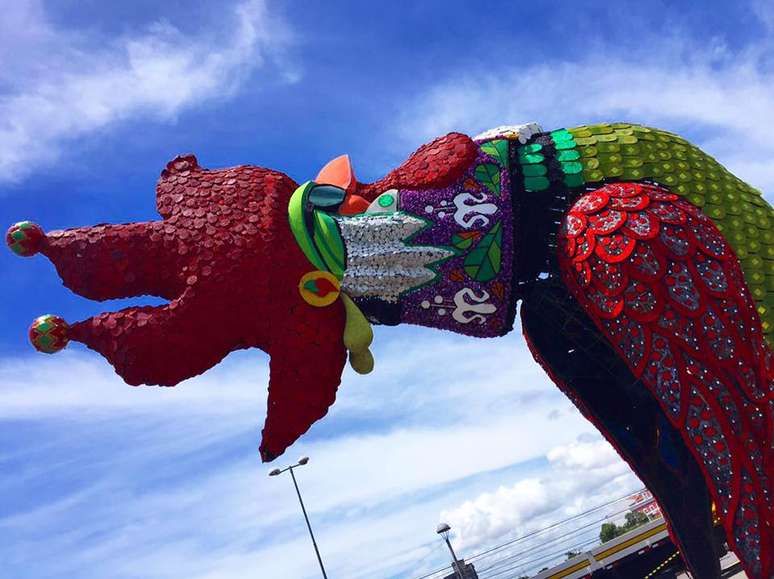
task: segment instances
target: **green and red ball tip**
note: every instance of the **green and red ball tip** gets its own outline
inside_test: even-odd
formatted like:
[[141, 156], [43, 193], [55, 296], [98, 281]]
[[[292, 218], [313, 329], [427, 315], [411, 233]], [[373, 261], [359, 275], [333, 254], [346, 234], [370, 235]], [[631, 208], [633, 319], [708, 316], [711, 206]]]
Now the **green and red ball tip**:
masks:
[[[36, 350], [45, 353], [54, 353], [63, 349], [69, 341], [68, 334], [69, 327], [66, 321], [60, 317], [50, 314], [46, 314], [35, 319], [29, 329], [29, 339]], [[39, 253], [46, 239], [46, 235], [40, 226], [30, 221], [22, 221], [11, 226], [6, 233], [6, 242], [9, 248], [16, 254], [23, 257], [29, 257]]]
[[63, 349], [69, 342], [68, 332], [69, 326], [65, 320], [60, 317], [50, 314], [46, 314], [35, 319], [29, 329], [29, 337], [30, 341], [37, 351], [44, 353], [55, 353]]
[[11, 251], [23, 257], [29, 257], [34, 255], [40, 251], [46, 238], [45, 234], [40, 226], [30, 221], [21, 221], [11, 226], [6, 233], [6, 242]]

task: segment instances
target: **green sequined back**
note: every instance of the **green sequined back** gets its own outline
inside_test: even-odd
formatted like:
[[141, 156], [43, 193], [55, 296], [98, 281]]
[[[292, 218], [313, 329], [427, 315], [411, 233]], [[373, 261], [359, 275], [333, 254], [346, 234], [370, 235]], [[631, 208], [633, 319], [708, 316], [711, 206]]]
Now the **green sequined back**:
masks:
[[[724, 234], [740, 259], [747, 283], [756, 301], [768, 342], [774, 348], [774, 211], [757, 190], [733, 175], [711, 157], [682, 138], [669, 132], [631, 124], [618, 123], [575, 127], [551, 132], [551, 145], [547, 147], [534, 142], [520, 147], [518, 156], [525, 188], [532, 191], [546, 189], [559, 179], [565, 187], [579, 187], [604, 182], [645, 180], [658, 183], [702, 208]], [[550, 162], [546, 157], [544, 148], [552, 149]]]

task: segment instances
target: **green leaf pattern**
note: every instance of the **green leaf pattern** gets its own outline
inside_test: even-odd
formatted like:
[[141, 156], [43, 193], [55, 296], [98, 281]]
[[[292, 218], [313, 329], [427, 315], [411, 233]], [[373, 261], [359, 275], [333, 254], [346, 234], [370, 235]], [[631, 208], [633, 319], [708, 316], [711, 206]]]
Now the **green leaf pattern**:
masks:
[[503, 168], [508, 168], [508, 141], [504, 139], [500, 139], [487, 142], [481, 145], [481, 149], [483, 152], [497, 160]]
[[491, 163], [482, 163], [477, 166], [474, 173], [475, 179], [488, 188], [494, 195], [499, 195], [500, 191], [500, 170], [497, 164]]
[[473, 244], [482, 234], [478, 231], [469, 231], [458, 233], [452, 236], [452, 245], [459, 250], [468, 250]]
[[467, 255], [463, 263], [463, 267], [466, 274], [472, 279], [479, 282], [488, 282], [495, 278], [501, 270], [502, 260], [502, 224], [499, 220], [480, 240], [472, 250]]

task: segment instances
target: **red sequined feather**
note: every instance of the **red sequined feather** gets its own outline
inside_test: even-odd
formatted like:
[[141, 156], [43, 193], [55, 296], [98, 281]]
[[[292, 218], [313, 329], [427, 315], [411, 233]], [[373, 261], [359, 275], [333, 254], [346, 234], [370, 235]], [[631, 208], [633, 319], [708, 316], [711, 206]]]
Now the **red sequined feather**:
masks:
[[763, 338], [760, 321], [736, 255], [710, 219], [693, 206], [664, 189], [650, 184], [621, 183], [608, 185], [579, 198], [564, 219], [560, 234], [559, 262], [562, 276], [571, 292], [638, 377], [646, 385], [682, 436], [702, 469], [730, 541], [752, 578], [771, 577], [773, 569], [774, 522], [774, 373], [772, 355]]

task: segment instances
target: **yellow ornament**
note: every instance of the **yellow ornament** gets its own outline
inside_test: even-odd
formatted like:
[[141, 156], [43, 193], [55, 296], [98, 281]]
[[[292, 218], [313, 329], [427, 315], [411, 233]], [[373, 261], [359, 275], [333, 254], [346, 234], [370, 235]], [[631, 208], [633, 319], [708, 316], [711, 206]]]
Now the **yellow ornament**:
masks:
[[364, 349], [366, 350], [356, 352], [350, 351], [349, 356], [349, 362], [354, 371], [360, 374], [368, 374], [374, 369], [374, 359], [369, 349]]
[[342, 300], [344, 304], [346, 315], [346, 320], [343, 339], [345, 347], [349, 350], [355, 352], [359, 352], [367, 349], [373, 341], [373, 332], [370, 324], [358, 307], [346, 294], [342, 294]]
[[324, 307], [333, 303], [340, 296], [340, 284], [338, 279], [331, 273], [324, 271], [316, 270], [306, 274], [300, 279], [298, 287], [299, 292], [306, 303], [316, 307]]

